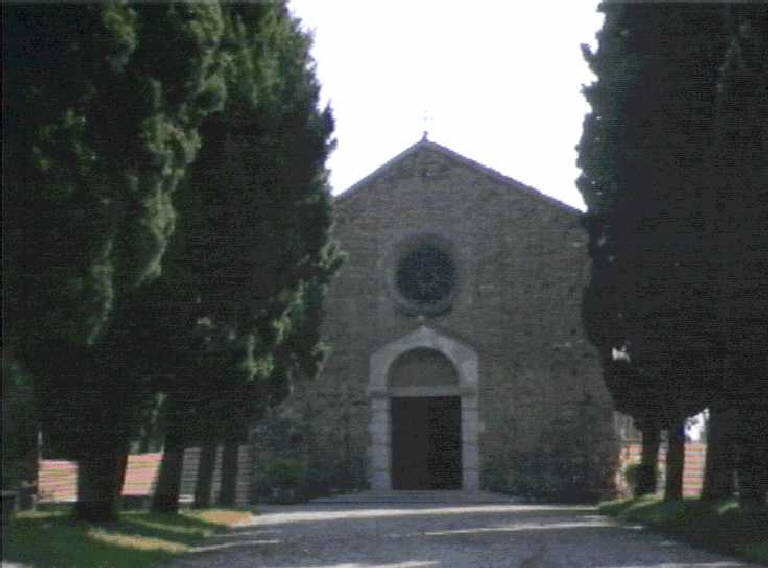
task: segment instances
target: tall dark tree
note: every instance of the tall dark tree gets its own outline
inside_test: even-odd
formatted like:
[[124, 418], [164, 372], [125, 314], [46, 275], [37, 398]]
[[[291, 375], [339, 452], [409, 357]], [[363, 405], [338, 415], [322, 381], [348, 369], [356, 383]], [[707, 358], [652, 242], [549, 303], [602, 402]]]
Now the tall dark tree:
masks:
[[701, 163], [707, 154], [715, 94], [713, 88], [724, 45], [721, 6], [668, 5], [634, 5], [607, 3], [600, 5], [606, 16], [597, 53], [584, 53], [598, 80], [584, 90], [593, 110], [585, 119], [579, 162], [584, 172], [578, 182], [588, 208], [585, 221], [589, 233], [593, 275], [585, 293], [584, 317], [592, 341], [603, 354], [606, 381], [619, 410], [632, 414], [647, 438], [657, 439], [659, 431], [704, 408], [709, 400], [713, 338], [706, 333], [715, 324], [708, 302], [711, 292], [704, 277], [698, 270], [701, 264], [702, 215], [700, 211]]
[[179, 3], [160, 4], [11, 4], [3, 8], [5, 40], [4, 65], [5, 214], [6, 336], [15, 357], [32, 373], [44, 423], [68, 455], [79, 461], [81, 481], [76, 513], [83, 519], [95, 521], [113, 519], [119, 466], [126, 451], [136, 406], [147, 393], [133, 371], [141, 354], [132, 349], [131, 335], [143, 325], [132, 308], [135, 296], [159, 277], [166, 248], [177, 221], [172, 197], [201, 144], [198, 129], [203, 117], [222, 106], [223, 82], [215, 61], [223, 26], [219, 4]]
[[714, 432], [710, 439], [705, 482], [705, 496], [714, 499], [730, 496], [733, 472], [737, 472], [740, 498], [746, 502], [765, 503], [768, 490], [768, 390], [765, 385], [768, 368], [768, 258], [765, 245], [765, 229], [768, 216], [768, 33], [768, 5], [761, 3], [728, 5], [724, 13], [728, 42], [719, 72], [715, 110], [715, 129], [710, 148], [708, 209], [709, 229], [705, 245], [713, 252], [708, 264], [715, 284], [718, 327], [723, 361], [718, 393], [710, 407], [710, 418]]
[[[592, 340], [604, 356], [607, 383], [619, 408], [635, 416], [645, 431], [673, 427], [687, 416], [707, 407], [731, 406], [750, 392], [755, 403], [741, 416], [746, 427], [766, 405], [751, 376], [758, 376], [761, 362], [755, 345], [763, 336], [752, 321], [766, 322], [756, 282], [765, 271], [765, 259], [755, 238], [765, 184], [765, 62], [764, 5], [736, 6], [720, 4], [634, 4], [606, 3], [600, 6], [606, 17], [597, 52], [585, 54], [598, 80], [584, 90], [593, 110], [585, 120], [579, 162], [584, 172], [578, 183], [588, 207], [586, 220], [593, 263], [591, 283], [585, 294], [585, 320]], [[740, 43], [749, 46], [752, 64], [738, 63], [739, 77], [732, 85], [733, 98], [728, 102], [734, 28], [728, 21], [734, 17], [742, 18], [738, 30], [752, 29]], [[733, 284], [738, 276], [746, 276], [759, 316], [738, 312], [734, 299], [744, 295]], [[723, 208], [752, 208], [743, 225], [730, 221]], [[757, 339], [750, 351], [741, 337], [745, 328]], [[730, 254], [735, 242], [746, 244], [751, 253]], [[728, 126], [743, 125], [738, 137], [728, 132]], [[755, 428], [745, 427], [746, 437], [753, 443]], [[734, 199], [734, 183], [747, 199]], [[755, 107], [732, 103], [742, 97]], [[761, 454], [754, 446], [741, 456]], [[745, 76], [751, 77], [750, 87], [741, 88]], [[754, 18], [753, 26], [745, 28], [746, 19]], [[725, 226], [731, 235], [722, 239]]]
[[[203, 356], [187, 360], [207, 366], [210, 380], [194, 380], [202, 374], [195, 364], [171, 373], [163, 387], [169, 398], [179, 400], [186, 410], [177, 419], [189, 424], [189, 415], [208, 425], [225, 444], [223, 458], [231, 462], [225, 469], [221, 495], [225, 503], [234, 500], [238, 445], [247, 439], [248, 424], [269, 400], [270, 386], [306, 370], [301, 362], [308, 357], [317, 359], [316, 334], [317, 318], [308, 317], [317, 302], [314, 295], [335, 268], [336, 256], [326, 239], [330, 221], [330, 201], [324, 164], [331, 147], [332, 118], [329, 110], [319, 110], [319, 88], [309, 54], [310, 41], [281, 3], [229, 6], [226, 12], [229, 58], [224, 65], [229, 95], [225, 108], [203, 126], [204, 149], [191, 169], [183, 199], [179, 203], [182, 221], [170, 256], [167, 279], [188, 301], [173, 308], [194, 316], [171, 319], [185, 327], [165, 327], [160, 336], [169, 340], [191, 332], [190, 323], [205, 321]], [[172, 483], [169, 492], [159, 483], [154, 504], [155, 510], [173, 511], [178, 505], [178, 483]], [[223, 358], [223, 363], [210, 367], [210, 357]], [[188, 341], [186, 345], [199, 352], [199, 347]]]
[[30, 379], [15, 362], [4, 356], [2, 363], [3, 382], [1, 415], [2, 421], [2, 450], [3, 454], [1, 485], [2, 489], [17, 490], [23, 487], [22, 498], [22, 506], [26, 506], [29, 500], [24, 493], [34, 486], [38, 470], [38, 439], [39, 413], [34, 400], [32, 383]]

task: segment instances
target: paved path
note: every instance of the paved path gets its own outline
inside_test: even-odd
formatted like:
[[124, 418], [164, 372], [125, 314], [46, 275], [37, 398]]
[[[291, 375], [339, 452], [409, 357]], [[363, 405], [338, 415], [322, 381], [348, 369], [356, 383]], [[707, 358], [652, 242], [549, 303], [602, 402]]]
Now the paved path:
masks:
[[509, 568], [725, 568], [755, 566], [728, 558], [698, 551], [636, 527], [621, 526], [585, 507], [483, 504], [326, 503], [313, 505], [260, 507], [253, 523], [215, 541], [205, 550], [174, 562], [173, 568], [229, 567], [302, 568], [464, 568], [504, 567]]

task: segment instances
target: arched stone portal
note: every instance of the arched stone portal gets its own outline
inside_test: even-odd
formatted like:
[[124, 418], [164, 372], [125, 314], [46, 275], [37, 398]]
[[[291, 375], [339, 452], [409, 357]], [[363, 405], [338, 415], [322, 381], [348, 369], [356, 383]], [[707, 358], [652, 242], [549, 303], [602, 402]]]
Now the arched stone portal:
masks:
[[[392, 465], [393, 451], [393, 430], [392, 425], [393, 402], [405, 398], [433, 399], [433, 404], [450, 406], [453, 398], [460, 402], [461, 478], [461, 488], [468, 490], [478, 490], [478, 359], [475, 350], [463, 343], [443, 335], [429, 327], [421, 326], [416, 331], [384, 346], [373, 353], [370, 359], [369, 393], [371, 408], [369, 427], [370, 437], [369, 453], [371, 472], [371, 485], [373, 489], [386, 490], [393, 489]], [[401, 379], [409, 366], [419, 361], [428, 361], [428, 371], [416, 384]], [[437, 352], [438, 356], [429, 355], [430, 351]], [[440, 373], [445, 379], [437, 378]]]

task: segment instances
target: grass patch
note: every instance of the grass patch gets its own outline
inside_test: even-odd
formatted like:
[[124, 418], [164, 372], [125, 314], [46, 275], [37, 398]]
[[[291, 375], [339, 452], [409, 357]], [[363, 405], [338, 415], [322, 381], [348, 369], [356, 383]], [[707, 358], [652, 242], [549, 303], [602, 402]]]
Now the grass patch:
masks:
[[214, 509], [197, 511], [183, 511], [178, 514], [158, 514], [141, 511], [124, 511], [118, 522], [97, 526], [74, 521], [67, 510], [21, 512], [14, 517], [11, 528], [3, 537], [3, 560], [13, 561], [37, 567], [79, 567], [124, 568], [152, 565], [170, 560], [174, 556], [192, 551], [208, 537], [225, 531], [231, 527], [247, 522], [250, 516], [246, 511]]
[[601, 513], [618, 517], [623, 520], [640, 523], [677, 537], [699, 547], [742, 557], [768, 566], [768, 507], [744, 508], [734, 501], [711, 503], [693, 500], [665, 502], [658, 499], [645, 497], [644, 498], [605, 503], [598, 508]]

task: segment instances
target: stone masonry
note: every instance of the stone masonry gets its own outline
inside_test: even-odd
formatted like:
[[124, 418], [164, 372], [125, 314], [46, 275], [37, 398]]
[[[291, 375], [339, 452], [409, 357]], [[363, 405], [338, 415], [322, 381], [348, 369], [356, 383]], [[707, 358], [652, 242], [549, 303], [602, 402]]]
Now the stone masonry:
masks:
[[[397, 397], [460, 397], [461, 488], [485, 489], [529, 496], [536, 499], [591, 498], [611, 492], [617, 451], [611, 399], [604, 386], [596, 353], [586, 340], [581, 321], [581, 296], [588, 274], [587, 236], [580, 224], [580, 212], [424, 138], [335, 199], [333, 236], [348, 258], [330, 285], [324, 306], [323, 335], [331, 350], [318, 379], [299, 387], [280, 412], [301, 418], [311, 435], [306, 449], [309, 466], [326, 470], [329, 486], [393, 488], [394, 430], [411, 426], [392, 423]], [[432, 248], [451, 261], [450, 281], [420, 304], [404, 291], [399, 270], [410, 251]], [[426, 295], [435, 282], [423, 282]]]

